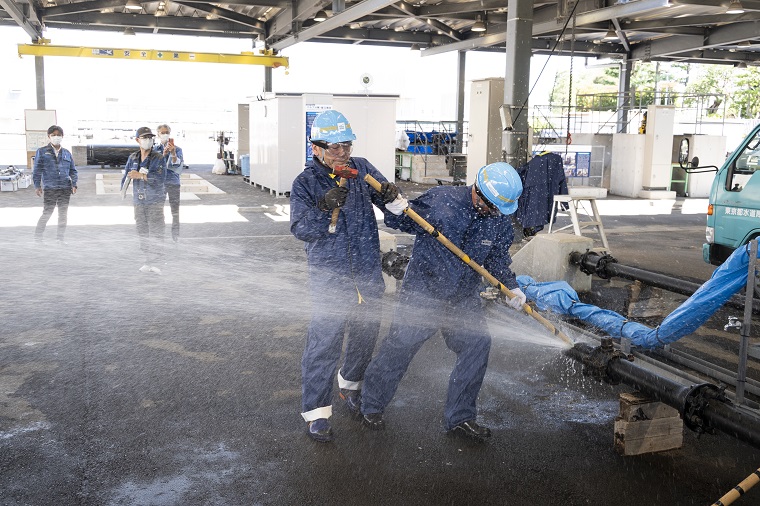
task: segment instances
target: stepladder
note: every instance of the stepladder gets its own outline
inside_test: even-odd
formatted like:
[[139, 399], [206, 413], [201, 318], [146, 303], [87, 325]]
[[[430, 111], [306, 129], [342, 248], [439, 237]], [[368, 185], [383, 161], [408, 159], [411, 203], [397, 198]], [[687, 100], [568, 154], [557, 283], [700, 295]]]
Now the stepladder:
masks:
[[[610, 253], [610, 248], [604, 230], [602, 220], [597, 207], [595, 197], [574, 195], [555, 195], [553, 199], [553, 204], [548, 231], [549, 234], [558, 232], [572, 228], [575, 235], [579, 236], [583, 236], [583, 229], [588, 228], [594, 228], [602, 243], [604, 251]], [[564, 215], [570, 218], [571, 223], [558, 228], [554, 228], [555, 222], [555, 216]]]

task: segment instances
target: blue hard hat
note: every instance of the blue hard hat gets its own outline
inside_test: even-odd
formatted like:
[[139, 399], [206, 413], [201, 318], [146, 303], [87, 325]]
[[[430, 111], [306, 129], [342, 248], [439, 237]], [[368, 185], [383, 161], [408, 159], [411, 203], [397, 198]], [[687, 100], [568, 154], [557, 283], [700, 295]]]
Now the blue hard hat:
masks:
[[320, 141], [330, 144], [357, 140], [346, 117], [340, 112], [333, 110], [327, 110], [316, 116], [312, 125], [310, 138], [311, 142]]
[[477, 175], [476, 182], [477, 188], [488, 201], [499, 209], [502, 214], [507, 215], [513, 214], [517, 210], [518, 200], [523, 190], [522, 183], [520, 177], [514, 168], [509, 164], [505, 162], [496, 162], [485, 166], [480, 169]]

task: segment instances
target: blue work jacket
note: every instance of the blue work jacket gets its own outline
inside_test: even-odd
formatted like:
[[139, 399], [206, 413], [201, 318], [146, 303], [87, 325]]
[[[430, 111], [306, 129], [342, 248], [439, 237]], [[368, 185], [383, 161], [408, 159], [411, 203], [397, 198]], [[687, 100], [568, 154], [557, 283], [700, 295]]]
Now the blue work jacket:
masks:
[[35, 188], [41, 188], [45, 190], [54, 189], [64, 189], [77, 187], [78, 175], [71, 152], [61, 146], [57, 158], [54, 149], [51, 144], [49, 144], [36, 150], [33, 172], [33, 180]]
[[164, 146], [161, 144], [155, 144], [153, 150], [162, 155], [168, 171], [166, 176], [165, 185], [170, 186], [180, 186], [180, 173], [182, 172], [184, 164], [183, 155], [183, 150], [175, 145], [177, 161], [176, 163], [172, 162], [171, 152], [164, 156], [163, 154]]
[[[384, 289], [384, 283], [382, 278], [380, 248], [377, 221], [374, 213], [373, 204], [388, 214], [384, 207], [380, 194], [373, 190], [363, 179], [367, 173], [382, 183], [387, 180], [367, 159], [351, 157], [349, 164], [358, 170], [358, 178], [348, 180], [348, 196], [345, 205], [341, 207], [336, 232], [331, 235], [328, 231], [333, 211], [323, 211], [318, 208], [318, 204], [328, 191], [338, 186], [339, 178], [332, 178], [328, 169], [316, 161], [309, 161], [304, 170], [293, 181], [290, 197], [291, 213], [291, 231], [296, 238], [305, 242], [305, 249], [308, 261], [312, 293], [316, 294], [321, 290], [343, 287], [357, 290], [364, 296], [381, 296]], [[330, 291], [322, 293], [325, 298], [331, 296]]]
[[[509, 249], [514, 239], [510, 216], [480, 216], [472, 203], [471, 186], [440, 186], [431, 188], [424, 194], [410, 202], [410, 207], [426, 221], [462, 250], [474, 261], [485, 268], [508, 288], [514, 288], [518, 285], [510, 268], [511, 260]], [[462, 300], [479, 294], [481, 286], [481, 276], [406, 215], [396, 216], [387, 212], [385, 219], [386, 225], [416, 235], [411, 258], [404, 278], [403, 289], [421, 293], [428, 297], [451, 301]]]
[[550, 221], [554, 195], [568, 194], [568, 189], [561, 156], [555, 153], [547, 153], [533, 158], [526, 164], [517, 169], [523, 184], [523, 191], [518, 201], [518, 209], [516, 213], [516, 218], [524, 228], [537, 227], [542, 227]]
[[129, 156], [125, 166], [125, 172], [121, 183], [123, 187], [129, 172], [133, 170], [138, 171], [142, 168], [148, 168], [148, 180], [132, 180], [133, 201], [135, 205], [143, 205], [163, 203], [166, 198], [165, 182], [167, 171], [165, 162], [161, 154], [155, 151], [151, 151], [147, 158], [141, 160], [141, 152], [137, 151]]

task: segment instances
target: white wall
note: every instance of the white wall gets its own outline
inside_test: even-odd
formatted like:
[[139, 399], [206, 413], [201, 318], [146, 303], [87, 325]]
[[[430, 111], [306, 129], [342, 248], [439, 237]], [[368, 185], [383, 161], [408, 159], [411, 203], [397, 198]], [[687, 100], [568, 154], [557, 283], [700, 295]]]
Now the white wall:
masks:
[[344, 114], [348, 119], [357, 138], [352, 155], [365, 158], [373, 165], [390, 181], [395, 181], [395, 143], [396, 113], [397, 97], [347, 97], [335, 96], [333, 100], [334, 108]]
[[612, 163], [610, 181], [610, 193], [616, 195], [627, 197], [636, 198], [642, 186], [645, 145], [645, 136], [637, 134], [613, 134], [612, 145]]
[[[712, 165], [720, 168], [725, 161], [727, 137], [723, 136], [696, 135], [690, 137], [690, 159], [696, 156], [700, 159], [700, 166]], [[706, 172], [708, 173], [690, 174], [688, 186], [689, 190], [689, 197], [695, 197], [704, 198], [709, 197], [711, 186], [717, 172]]]

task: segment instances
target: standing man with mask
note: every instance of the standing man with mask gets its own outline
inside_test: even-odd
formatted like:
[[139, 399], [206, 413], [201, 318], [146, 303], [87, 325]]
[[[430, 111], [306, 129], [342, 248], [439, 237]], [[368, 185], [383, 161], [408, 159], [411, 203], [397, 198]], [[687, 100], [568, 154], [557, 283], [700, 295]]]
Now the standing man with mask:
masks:
[[33, 180], [37, 196], [43, 196], [43, 212], [37, 224], [35, 232], [35, 240], [41, 243], [46, 225], [56, 207], [58, 208], [58, 217], [57, 240], [59, 244], [65, 244], [64, 238], [67, 222], [67, 211], [71, 195], [77, 191], [78, 175], [71, 152], [62, 147], [63, 130], [60, 126], [54, 125], [47, 129], [49, 144], [37, 150], [34, 159]]
[[[490, 437], [491, 430], [476, 423], [476, 401], [487, 367], [491, 341], [479, 294], [481, 283], [480, 275], [454, 255], [432, 235], [424, 230], [407, 215], [395, 212], [386, 216], [386, 225], [416, 235], [411, 258], [406, 271], [392, 325], [376, 356], [366, 371], [361, 410], [363, 424], [374, 430], [384, 429], [383, 414], [415, 354], [426, 341], [440, 330], [447, 346], [458, 356], [450, 377], [444, 415], [444, 428], [451, 433], [477, 439]], [[522, 186], [519, 175], [508, 163], [496, 162], [481, 168], [473, 186], [436, 186], [410, 203], [412, 209], [467, 254], [472, 260], [485, 268], [516, 295], [508, 304], [519, 311], [526, 299], [510, 269], [511, 259], [509, 251], [514, 236], [509, 215], [515, 213]]]
[[180, 174], [183, 169], [183, 154], [182, 149], [174, 145], [174, 139], [170, 137], [171, 129], [168, 125], [162, 124], [157, 127], [159, 142], [153, 148], [162, 155], [167, 168], [167, 172], [165, 184], [171, 211], [172, 219], [172, 240], [176, 243], [179, 239], [179, 235], [180, 223], [179, 218], [180, 196]]
[[[337, 111], [329, 110], [321, 113], [314, 119], [310, 139], [314, 155], [293, 182], [291, 194], [291, 233], [305, 244], [309, 273], [312, 315], [302, 360], [302, 417], [307, 423], [307, 433], [314, 441], [329, 442], [333, 437], [329, 419], [332, 414], [333, 383], [337, 372], [340, 396], [353, 416], [359, 416], [362, 382], [365, 370], [371, 358], [380, 327], [381, 308], [380, 299], [385, 288], [382, 276], [378, 230], [373, 204], [381, 209], [393, 208], [398, 196], [398, 189], [364, 158], [351, 157], [352, 143], [356, 138], [346, 117]], [[362, 180], [367, 173], [382, 183], [382, 192], [375, 192]], [[338, 371], [338, 365], [347, 332], [345, 359]], [[337, 208], [338, 212], [335, 228], [331, 229], [332, 216]]]
[[128, 180], [132, 181], [134, 211], [137, 230], [140, 241], [140, 247], [145, 256], [145, 264], [138, 269], [142, 272], [162, 273], [158, 265], [162, 258], [162, 247], [165, 223], [164, 218], [164, 202], [166, 198], [165, 180], [167, 171], [164, 159], [160, 153], [153, 150], [154, 135], [149, 127], [140, 127], [136, 132], [136, 142], [140, 145], [140, 150], [130, 155], [125, 166], [125, 173], [122, 179], [122, 189]]

